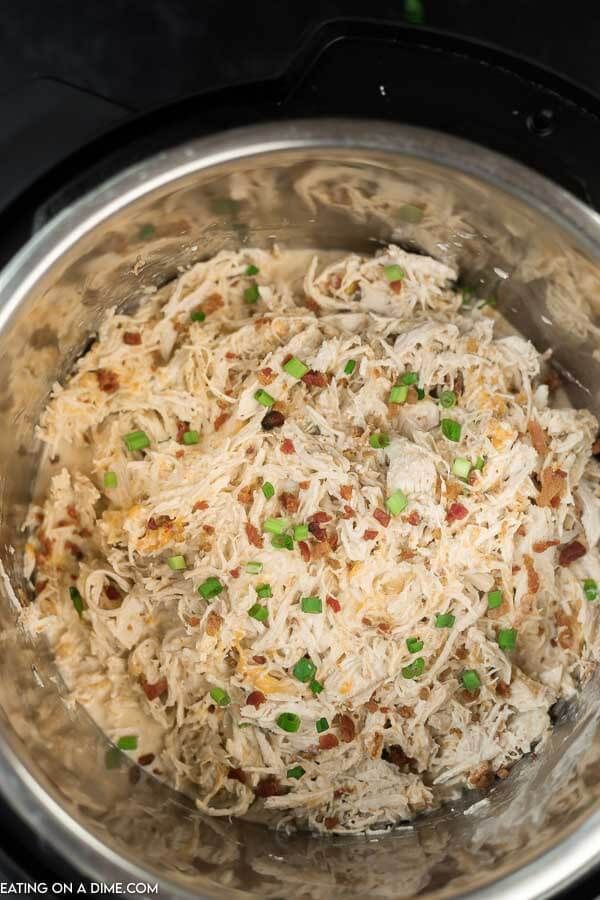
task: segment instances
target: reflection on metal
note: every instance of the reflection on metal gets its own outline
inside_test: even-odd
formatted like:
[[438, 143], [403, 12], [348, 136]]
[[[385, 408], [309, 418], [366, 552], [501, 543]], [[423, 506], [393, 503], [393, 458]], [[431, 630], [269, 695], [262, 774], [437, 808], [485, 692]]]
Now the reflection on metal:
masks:
[[[600, 329], [596, 317], [600, 300], [600, 218], [565, 192], [503, 158], [439, 134], [374, 122], [322, 121], [246, 129], [179, 148], [136, 166], [59, 216], [31, 242], [0, 276], [0, 403], [4, 426], [0, 434], [0, 549], [4, 568], [19, 602], [29, 602], [19, 571], [20, 531], [36, 462], [33, 427], [53, 381], [64, 377], [108, 306], [137, 304], [188, 265], [227, 246], [278, 244], [370, 252], [389, 238], [458, 264], [464, 285], [481, 285], [513, 323], [542, 349], [553, 347], [558, 367], [567, 372], [573, 402], [600, 412]], [[34, 829], [94, 879], [161, 881], [161, 896], [250, 896], [295, 898], [450, 896], [478, 890], [481, 897], [540, 897], [582, 873], [600, 857], [600, 739], [595, 678], [575, 704], [557, 715], [556, 730], [540, 753], [525, 760], [474, 809], [478, 794], [469, 794], [462, 803], [392, 834], [334, 840], [285, 834], [256, 823], [203, 818], [187, 801], [127, 764], [106, 772], [104, 765], [105, 740], [88, 716], [68, 702], [43, 641], [35, 646], [16, 627], [14, 602], [3, 584], [0, 599], [0, 790]]]

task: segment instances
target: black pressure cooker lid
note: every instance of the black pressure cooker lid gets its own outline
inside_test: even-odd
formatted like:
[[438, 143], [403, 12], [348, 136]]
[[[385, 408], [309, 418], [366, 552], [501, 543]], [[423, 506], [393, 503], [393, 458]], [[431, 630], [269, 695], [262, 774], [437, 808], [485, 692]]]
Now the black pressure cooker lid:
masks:
[[[170, 2], [130, 0], [121, 20], [97, 14], [96, 4], [81, 4], [77, 17], [62, 21], [52, 3], [41, 20], [35, 0], [14, 0], [12, 9], [2, 11], [12, 42], [0, 40], [0, 75], [5, 87], [0, 99], [0, 262], [6, 261], [33, 232], [79, 196], [125, 166], [175, 143], [235, 126], [302, 117], [337, 116], [395, 120], [442, 130], [480, 143], [519, 160], [557, 182], [596, 209], [600, 209], [600, 54], [590, 42], [595, 18], [571, 0], [567, 21], [564, 2], [465, 0], [442, 4], [427, 0], [401, 0], [392, 4], [371, 0], [369, 19], [354, 17], [366, 5], [351, 0], [321, 4], [317, 14], [309, 4], [253, 3], [231, 15], [231, 5], [207, 0], [200, 5], [184, 0]], [[0, 811], [0, 882], [69, 880], [77, 884], [76, 860], [62, 860], [6, 808]], [[575, 889], [580, 900], [600, 895], [600, 880], [592, 876]], [[564, 75], [586, 82], [593, 90], [580, 87]], [[493, 44], [493, 40], [513, 50], [510, 54]]]

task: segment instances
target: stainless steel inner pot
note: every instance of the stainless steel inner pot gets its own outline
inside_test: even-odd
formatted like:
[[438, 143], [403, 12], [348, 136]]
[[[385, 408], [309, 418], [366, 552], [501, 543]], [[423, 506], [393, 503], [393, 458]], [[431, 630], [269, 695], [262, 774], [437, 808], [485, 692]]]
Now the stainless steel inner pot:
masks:
[[[0, 436], [1, 556], [4, 568], [1, 602], [0, 705], [0, 790], [19, 815], [85, 873], [96, 880], [160, 882], [161, 896], [294, 898], [452, 896], [531, 898], [545, 896], [583, 874], [600, 859], [600, 748], [595, 681], [577, 699], [556, 709], [556, 728], [545, 749], [523, 761], [486, 798], [470, 792], [460, 804], [391, 834], [329, 840], [304, 834], [289, 836], [246, 822], [204, 818], [185, 800], [129, 766], [107, 772], [104, 765], [105, 739], [85, 713], [68, 702], [43, 640], [34, 646], [15, 624], [18, 605], [29, 601], [20, 573], [23, 519], [36, 466], [35, 423], [53, 382], [64, 377], [108, 305], [142, 303], [147, 292], [177, 276], [179, 269], [224, 247], [273, 244], [371, 252], [390, 238], [458, 264], [464, 281], [495, 297], [501, 310], [542, 349], [553, 347], [556, 364], [567, 377], [573, 403], [600, 412], [600, 321], [600, 217], [558, 187], [505, 158], [438, 133], [377, 122], [307, 121], [239, 130], [170, 150], [123, 173], [62, 213], [31, 240], [0, 276], [0, 401], [5, 421]], [[420, 223], [413, 207], [425, 209]]]

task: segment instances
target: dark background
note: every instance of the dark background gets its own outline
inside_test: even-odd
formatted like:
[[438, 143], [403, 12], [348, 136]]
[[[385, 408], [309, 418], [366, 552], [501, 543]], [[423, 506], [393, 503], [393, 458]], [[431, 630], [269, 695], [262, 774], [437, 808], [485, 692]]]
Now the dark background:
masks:
[[[0, 0], [0, 259], [8, 257], [33, 229], [90, 183], [87, 173], [123, 145], [141, 143], [124, 161], [153, 148], [162, 133], [164, 141], [265, 118], [321, 113], [387, 117], [431, 125], [479, 141], [518, 158], [554, 178], [599, 210], [600, 202], [600, 1], [512, 0], [354, 0], [229, 2], [225, 0], [78, 0]], [[18, 825], [7, 807], [0, 806], [0, 880], [74, 878], [75, 861], [62, 861], [34, 835]], [[594, 877], [571, 894], [582, 900], [598, 895]], [[177, 102], [177, 109], [138, 120], [141, 115]], [[92, 139], [119, 127], [117, 137], [103, 139], [82, 150]], [[65, 188], [73, 177], [79, 186]]]

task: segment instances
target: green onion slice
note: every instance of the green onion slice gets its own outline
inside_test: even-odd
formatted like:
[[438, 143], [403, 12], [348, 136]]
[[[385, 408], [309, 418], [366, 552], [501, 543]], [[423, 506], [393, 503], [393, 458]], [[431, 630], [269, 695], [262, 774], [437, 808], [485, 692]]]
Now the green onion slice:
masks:
[[447, 613], [445, 614], [437, 614], [435, 620], [435, 627], [440, 628], [452, 628], [455, 623], [455, 617], [453, 614]]
[[103, 482], [104, 488], [116, 488], [118, 483], [117, 474], [113, 471], [108, 471], [104, 473]]
[[262, 571], [263, 567], [263, 563], [258, 561], [250, 561], [246, 563], [245, 568], [246, 573], [251, 574], [258, 574]]
[[254, 394], [254, 398], [257, 402], [266, 407], [271, 407], [276, 401], [269, 393], [262, 389], [258, 389]]
[[258, 284], [254, 283], [246, 288], [243, 293], [244, 301], [249, 304], [253, 304], [257, 302], [260, 296], [260, 292]]
[[205, 600], [209, 600], [219, 595], [222, 591], [225, 588], [218, 578], [210, 576], [198, 586], [197, 591]]
[[256, 265], [252, 264], [248, 265], [245, 271], [245, 275], [248, 276], [253, 276], [259, 273], [259, 269]]
[[405, 276], [404, 270], [398, 265], [389, 265], [384, 267], [384, 274], [387, 281], [391, 283], [398, 281], [404, 278]]
[[322, 692], [324, 688], [323, 684], [318, 681], [314, 679], [310, 682], [309, 687], [313, 694], [316, 695]]
[[314, 676], [316, 673], [316, 666], [310, 658], [303, 657], [295, 664], [292, 670], [292, 673], [296, 679], [303, 683], [307, 683], [313, 680]]
[[408, 506], [408, 499], [402, 490], [398, 489], [386, 500], [386, 507], [389, 513], [393, 516], [397, 516]]
[[167, 558], [167, 563], [170, 569], [174, 571], [177, 571], [186, 569], [186, 562], [185, 558], [181, 555], [175, 555]]
[[501, 590], [496, 589], [489, 592], [487, 598], [488, 604], [488, 608], [493, 609], [500, 607], [502, 603], [503, 599], [503, 595]]
[[210, 696], [215, 703], [220, 706], [224, 707], [230, 704], [231, 699], [228, 693], [224, 690], [218, 687], [216, 687], [210, 690]]
[[391, 389], [389, 397], [387, 402], [393, 403], [402, 404], [406, 402], [408, 395], [408, 386], [404, 384], [402, 385], [396, 385]]
[[370, 435], [369, 440], [370, 446], [376, 449], [383, 449], [390, 445], [390, 436], [386, 433], [374, 433]]
[[423, 649], [424, 643], [423, 641], [416, 637], [410, 637], [406, 639], [406, 643], [408, 651], [412, 654], [418, 652]]
[[347, 375], [352, 375], [355, 369], [357, 364], [356, 360], [350, 359], [346, 364], [344, 368], [344, 373]]
[[301, 608], [302, 612], [310, 614], [317, 614], [322, 613], [322, 599], [317, 596], [309, 596], [301, 598]]
[[289, 712], [284, 712], [279, 715], [276, 720], [277, 725], [284, 731], [290, 733], [294, 733], [299, 730], [301, 722], [300, 718], [297, 714]]
[[308, 366], [296, 357], [293, 357], [283, 365], [284, 372], [297, 379], [301, 379], [310, 370]]
[[264, 482], [262, 486], [262, 491], [266, 499], [269, 499], [273, 497], [275, 493], [275, 489], [271, 482]]
[[328, 720], [324, 717], [322, 717], [316, 721], [316, 729], [317, 733], [322, 733], [328, 730], [330, 726], [329, 725]]
[[298, 765], [289, 769], [288, 769], [286, 774], [288, 778], [292, 778], [297, 780], [301, 778], [305, 773], [305, 769], [300, 765]]
[[184, 444], [189, 445], [197, 444], [199, 441], [199, 432], [195, 430], [191, 430], [183, 433], [182, 440]]
[[402, 676], [406, 679], [414, 679], [423, 674], [425, 667], [425, 662], [423, 658], [419, 657], [407, 666], [402, 668]]
[[206, 315], [204, 311], [200, 309], [191, 312], [190, 317], [192, 322], [202, 322], [206, 320]]
[[457, 405], [457, 397], [454, 391], [448, 390], [444, 390], [440, 395], [439, 402], [442, 407], [446, 409], [449, 409]]
[[132, 452], [144, 449], [150, 446], [150, 440], [147, 434], [143, 430], [138, 430], [124, 435], [123, 440], [128, 450]]
[[453, 460], [451, 472], [457, 477], [463, 480], [467, 480], [471, 469], [471, 465], [470, 461], [464, 458], [458, 457]]
[[417, 372], [407, 372], [402, 375], [400, 380], [402, 385], [406, 385], [408, 386], [416, 384], [418, 382], [419, 376]]
[[268, 620], [268, 608], [257, 603], [255, 603], [248, 611], [248, 615], [259, 622], [264, 623]]
[[263, 532], [267, 532], [273, 534], [282, 534], [287, 531], [291, 524], [290, 520], [286, 518], [267, 518], [263, 524]]
[[288, 534], [276, 534], [272, 536], [271, 545], [276, 549], [280, 549], [293, 550], [294, 542], [292, 536]]
[[451, 419], [441, 419], [441, 426], [442, 432], [447, 439], [454, 442], [460, 442], [461, 434], [462, 429], [460, 423]]
[[507, 651], [514, 650], [516, 646], [517, 638], [518, 633], [516, 629], [501, 629], [498, 633], [498, 646], [503, 650]]
[[117, 747], [121, 750], [136, 750], [138, 747], [138, 737], [135, 735], [126, 735], [119, 738], [116, 742]]
[[265, 583], [260, 585], [256, 587], [256, 593], [258, 597], [262, 599], [266, 599], [272, 597], [272, 590], [270, 584]]
[[470, 692], [477, 692], [481, 686], [481, 680], [478, 674], [475, 670], [466, 670], [462, 673], [461, 678], [462, 682], [465, 689]]
[[588, 578], [583, 581], [583, 591], [585, 596], [588, 601], [592, 602], [598, 599], [599, 588], [597, 583], [594, 579]]
[[309, 529], [307, 524], [301, 524], [294, 527], [293, 532], [293, 537], [295, 541], [307, 540], [309, 536]]
[[82, 597], [80, 593], [76, 587], [72, 586], [68, 589], [73, 606], [80, 617], [81, 617], [84, 609], [84, 602]]

